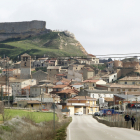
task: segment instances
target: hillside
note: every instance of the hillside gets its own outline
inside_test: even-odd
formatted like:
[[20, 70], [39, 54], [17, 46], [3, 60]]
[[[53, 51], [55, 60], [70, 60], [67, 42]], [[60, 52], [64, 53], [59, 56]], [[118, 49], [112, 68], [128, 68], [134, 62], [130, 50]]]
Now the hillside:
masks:
[[83, 56], [87, 54], [87, 53], [81, 44], [72, 36], [68, 34], [65, 33], [67, 32], [50, 32], [42, 35], [38, 35], [33, 37], [27, 37], [26, 39], [22, 39], [16, 38], [18, 39], [13, 38], [6, 41], [0, 42], [0, 56], [4, 57], [3, 56], [4, 54], [9, 57], [15, 59], [16, 59], [18, 55], [20, 55], [24, 53], [28, 53], [29, 54], [33, 57], [33, 56], [40, 57], [45, 56], [43, 55], [48, 56], [48, 55], [53, 57], [58, 56]]

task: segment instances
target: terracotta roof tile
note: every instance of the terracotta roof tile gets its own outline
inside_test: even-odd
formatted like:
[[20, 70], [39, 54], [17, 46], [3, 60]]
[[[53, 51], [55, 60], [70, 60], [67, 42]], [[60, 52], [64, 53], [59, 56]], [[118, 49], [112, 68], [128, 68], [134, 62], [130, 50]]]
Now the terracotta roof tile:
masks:
[[140, 86], [134, 85], [128, 85], [116, 84], [112, 84], [111, 83], [110, 88], [135, 88], [139, 89], [140, 87]]
[[86, 80], [82, 82], [84, 83], [88, 83], [89, 82], [94, 83], [100, 81], [98, 80]]
[[88, 96], [76, 96], [67, 100], [97, 100], [94, 98], [92, 98]]
[[68, 93], [72, 94], [76, 94], [80, 91], [78, 91], [74, 89], [67, 89], [63, 90], [56, 93], [63, 93], [70, 94]]
[[67, 85], [56, 85], [52, 88], [63, 88], [69, 86]]
[[136, 81], [140, 81], [140, 77], [125, 77], [119, 80], [120, 81], [132, 81], [130, 80]]

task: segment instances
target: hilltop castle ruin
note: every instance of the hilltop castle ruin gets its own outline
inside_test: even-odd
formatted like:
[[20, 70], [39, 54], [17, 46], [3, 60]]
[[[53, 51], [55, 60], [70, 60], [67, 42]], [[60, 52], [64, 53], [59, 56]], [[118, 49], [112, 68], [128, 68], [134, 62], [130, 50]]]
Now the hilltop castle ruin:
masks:
[[24, 38], [37, 35], [39, 34], [43, 34], [51, 30], [46, 29], [46, 23], [45, 21], [41, 21], [33, 20], [34, 21], [18, 22], [10, 22], [0, 23], [0, 41], [3, 41], [8, 39], [17, 38]]

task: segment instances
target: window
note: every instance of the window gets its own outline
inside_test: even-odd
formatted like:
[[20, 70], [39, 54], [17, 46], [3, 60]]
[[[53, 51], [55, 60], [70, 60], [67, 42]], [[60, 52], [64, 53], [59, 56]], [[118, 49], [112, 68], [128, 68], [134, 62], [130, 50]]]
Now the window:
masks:
[[128, 91], [131, 91], [131, 89], [128, 89]]
[[120, 89], [118, 89], [116, 90], [120, 92]]
[[132, 84], [135, 84], [135, 82], [132, 82]]
[[122, 89], [122, 91], [125, 91], [125, 89]]
[[24, 66], [26, 66], [26, 62], [25, 61]]
[[93, 85], [94, 87], [94, 84]]
[[138, 91], [136, 90], [135, 90], [133, 91]]
[[124, 83], [127, 84], [127, 82]]
[[116, 77], [115, 74], [114, 77]]
[[111, 89], [111, 91], [114, 91], [114, 89]]

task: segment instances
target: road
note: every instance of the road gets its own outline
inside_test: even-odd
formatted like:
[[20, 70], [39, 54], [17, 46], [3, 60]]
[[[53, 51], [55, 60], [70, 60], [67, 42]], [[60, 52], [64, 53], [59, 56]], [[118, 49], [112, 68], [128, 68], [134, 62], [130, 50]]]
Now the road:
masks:
[[79, 116], [75, 115], [77, 116], [72, 116], [72, 121], [70, 125], [68, 126], [67, 131], [67, 140], [140, 140], [140, 131], [133, 130], [131, 129], [121, 128], [113, 127], [109, 127], [103, 124], [97, 122], [91, 115], [87, 115]]

